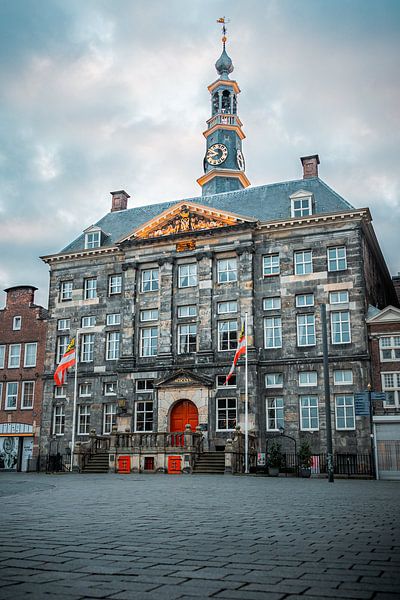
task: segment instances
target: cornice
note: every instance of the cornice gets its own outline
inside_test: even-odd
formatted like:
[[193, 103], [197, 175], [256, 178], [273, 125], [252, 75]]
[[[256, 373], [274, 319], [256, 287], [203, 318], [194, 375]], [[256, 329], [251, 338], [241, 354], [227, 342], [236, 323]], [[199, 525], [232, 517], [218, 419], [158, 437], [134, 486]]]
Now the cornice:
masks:
[[322, 224], [335, 222], [345, 221], [350, 219], [359, 220], [365, 220], [368, 224], [371, 220], [371, 216], [368, 208], [349, 211], [311, 215], [306, 216], [302, 218], [292, 218], [283, 220], [265, 221], [260, 221], [257, 226], [257, 229], [275, 230], [280, 229], [285, 229], [297, 227], [303, 227], [320, 223]]
[[204, 131], [203, 134], [204, 137], [207, 138], [218, 129], [228, 130], [235, 131], [241, 140], [245, 139], [246, 136], [242, 130], [240, 126], [227, 124], [218, 123], [211, 128]]
[[104, 255], [116, 253], [120, 253], [121, 252], [119, 248], [115, 246], [111, 246], [109, 247], [90, 249], [89, 250], [85, 249], [77, 250], [73, 252], [56, 254], [41, 256], [40, 259], [47, 264], [49, 264], [66, 260], [71, 260], [91, 257], [94, 256]]
[[201, 187], [206, 183], [211, 180], [215, 177], [228, 177], [235, 178], [239, 179], [243, 186], [245, 188], [249, 186], [250, 182], [247, 177], [243, 171], [237, 171], [230, 169], [213, 169], [201, 177], [197, 179], [197, 181]]
[[212, 93], [217, 87], [224, 86], [232, 87], [235, 93], [238, 94], [240, 93], [240, 89], [236, 81], [234, 80], [226, 80], [218, 79], [211, 83], [207, 88], [210, 93]]

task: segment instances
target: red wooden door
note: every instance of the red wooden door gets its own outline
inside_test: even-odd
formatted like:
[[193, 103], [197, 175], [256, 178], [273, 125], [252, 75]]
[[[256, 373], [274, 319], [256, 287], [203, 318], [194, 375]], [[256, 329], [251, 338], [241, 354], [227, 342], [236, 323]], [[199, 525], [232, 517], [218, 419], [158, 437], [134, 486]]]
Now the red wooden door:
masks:
[[177, 403], [173, 408], [171, 412], [170, 421], [170, 432], [184, 432], [186, 424], [190, 424], [192, 431], [194, 431], [198, 424], [198, 412], [197, 408], [194, 403], [188, 400], [184, 400]]

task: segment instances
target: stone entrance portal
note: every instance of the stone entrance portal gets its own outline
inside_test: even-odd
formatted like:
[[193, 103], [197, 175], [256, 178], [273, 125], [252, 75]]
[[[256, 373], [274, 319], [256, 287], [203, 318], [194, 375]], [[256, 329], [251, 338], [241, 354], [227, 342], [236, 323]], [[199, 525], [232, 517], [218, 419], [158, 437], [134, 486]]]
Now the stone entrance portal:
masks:
[[183, 432], [188, 423], [191, 427], [192, 431], [195, 431], [199, 423], [199, 417], [198, 410], [195, 404], [189, 400], [180, 400], [172, 407], [170, 415], [170, 432]]

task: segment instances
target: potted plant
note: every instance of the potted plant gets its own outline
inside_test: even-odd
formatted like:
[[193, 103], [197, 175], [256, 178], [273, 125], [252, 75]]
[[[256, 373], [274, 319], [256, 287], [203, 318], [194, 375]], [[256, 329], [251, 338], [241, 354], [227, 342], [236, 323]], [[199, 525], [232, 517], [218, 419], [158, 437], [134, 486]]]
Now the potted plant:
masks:
[[301, 443], [298, 454], [299, 460], [300, 473], [301, 477], [310, 477], [311, 475], [312, 457], [312, 453], [311, 449], [310, 444], [307, 440], [303, 440]]
[[280, 468], [282, 464], [282, 460], [281, 447], [279, 443], [273, 440], [269, 446], [268, 451], [268, 474], [271, 476], [278, 476]]

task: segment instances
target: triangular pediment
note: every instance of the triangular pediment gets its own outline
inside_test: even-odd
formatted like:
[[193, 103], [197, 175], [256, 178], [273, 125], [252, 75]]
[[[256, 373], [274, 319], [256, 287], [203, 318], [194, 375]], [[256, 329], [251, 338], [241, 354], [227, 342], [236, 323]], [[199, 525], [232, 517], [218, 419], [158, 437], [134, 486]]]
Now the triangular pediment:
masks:
[[191, 202], [186, 201], [182, 201], [170, 207], [155, 217], [131, 232], [130, 234], [119, 241], [122, 242], [134, 239], [142, 239], [157, 238], [165, 236], [184, 234], [188, 234], [199, 231], [213, 230], [219, 228], [238, 225], [246, 222], [252, 223], [257, 220], [248, 217], [244, 217], [230, 212], [221, 210]]
[[197, 375], [190, 371], [181, 369], [156, 383], [156, 387], [169, 387], [167, 386], [176, 387], [209, 387], [213, 384], [212, 380], [206, 377]]
[[301, 198], [308, 197], [312, 196], [312, 192], [302, 189], [294, 193], [289, 196], [291, 200]]
[[390, 323], [396, 322], [400, 323], [400, 309], [397, 308], [391, 305], [389, 305], [383, 309], [377, 314], [367, 319], [367, 323]]

